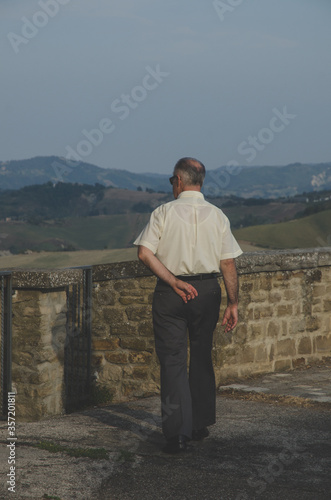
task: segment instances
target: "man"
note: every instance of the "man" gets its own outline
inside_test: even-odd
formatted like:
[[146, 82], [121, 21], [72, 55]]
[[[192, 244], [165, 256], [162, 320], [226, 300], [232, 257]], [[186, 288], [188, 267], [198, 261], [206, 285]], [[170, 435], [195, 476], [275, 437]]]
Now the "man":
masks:
[[[151, 214], [150, 221], [134, 243], [138, 248], [138, 257], [158, 278], [153, 300], [152, 310], [156, 352], [160, 361], [161, 375], [162, 429], [168, 442], [163, 451], [174, 454], [186, 450], [188, 439], [201, 440], [209, 435], [208, 426], [215, 423], [216, 387], [211, 355], [213, 333], [218, 320], [221, 297], [217, 276], [221, 268], [227, 293], [228, 302], [222, 322], [226, 332], [233, 330], [238, 320], [238, 281], [234, 258], [243, 253], [231, 233], [229, 221], [220, 209], [205, 201], [201, 189], [205, 175], [205, 165], [193, 158], [182, 158], [175, 166], [171, 181], [175, 200], [160, 206]], [[187, 329], [190, 341], [190, 355], [189, 378], [187, 374]]]

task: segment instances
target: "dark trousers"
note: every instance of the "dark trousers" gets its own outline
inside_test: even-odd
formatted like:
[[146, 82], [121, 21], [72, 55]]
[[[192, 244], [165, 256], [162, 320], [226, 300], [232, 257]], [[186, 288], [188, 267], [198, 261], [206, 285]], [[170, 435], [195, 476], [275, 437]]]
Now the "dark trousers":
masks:
[[[153, 321], [156, 352], [160, 361], [161, 377], [161, 395], [162, 427], [164, 435], [168, 439], [180, 434], [191, 438], [193, 428], [197, 430], [215, 423], [215, 412], [216, 396], [215, 379], [211, 356], [213, 333], [218, 320], [221, 300], [221, 292], [217, 278], [189, 281], [198, 290], [198, 296], [186, 304], [172, 289], [162, 281], [158, 281], [154, 294], [153, 303]], [[187, 330], [189, 335], [190, 350], [189, 376], [187, 372]]]

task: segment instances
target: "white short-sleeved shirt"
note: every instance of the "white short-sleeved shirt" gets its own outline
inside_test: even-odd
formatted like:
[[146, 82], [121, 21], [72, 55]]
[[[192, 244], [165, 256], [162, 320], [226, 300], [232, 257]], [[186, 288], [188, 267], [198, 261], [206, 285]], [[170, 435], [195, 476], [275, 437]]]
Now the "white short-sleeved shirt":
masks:
[[154, 210], [147, 225], [135, 241], [133, 245], [141, 245], [150, 249], [163, 264], [175, 275], [188, 275], [204, 273], [217, 273], [220, 269], [220, 260], [234, 258], [243, 253], [231, 232], [229, 220], [219, 208], [206, 201], [202, 193], [197, 191], [183, 191], [175, 200], [160, 206]]

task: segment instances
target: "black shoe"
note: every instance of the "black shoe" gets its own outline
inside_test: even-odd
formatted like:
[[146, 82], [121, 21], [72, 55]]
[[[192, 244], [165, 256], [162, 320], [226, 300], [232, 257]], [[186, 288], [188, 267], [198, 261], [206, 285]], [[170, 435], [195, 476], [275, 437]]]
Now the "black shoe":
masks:
[[204, 428], [197, 430], [193, 430], [192, 433], [192, 440], [197, 441], [203, 440], [205, 438], [209, 436], [209, 432], [206, 426]]
[[162, 451], [165, 453], [171, 454], [175, 454], [179, 453], [184, 452], [187, 450], [187, 440], [186, 436], [179, 435], [167, 440], [167, 444], [166, 445], [163, 449]]

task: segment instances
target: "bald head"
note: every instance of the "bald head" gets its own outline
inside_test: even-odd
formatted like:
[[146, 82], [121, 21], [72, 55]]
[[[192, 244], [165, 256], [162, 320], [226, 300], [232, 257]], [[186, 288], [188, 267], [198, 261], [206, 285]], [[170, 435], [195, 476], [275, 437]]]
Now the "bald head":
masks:
[[177, 162], [174, 168], [174, 175], [180, 175], [182, 180], [183, 186], [202, 186], [205, 176], [205, 167], [201, 162], [194, 158], [184, 157]]

